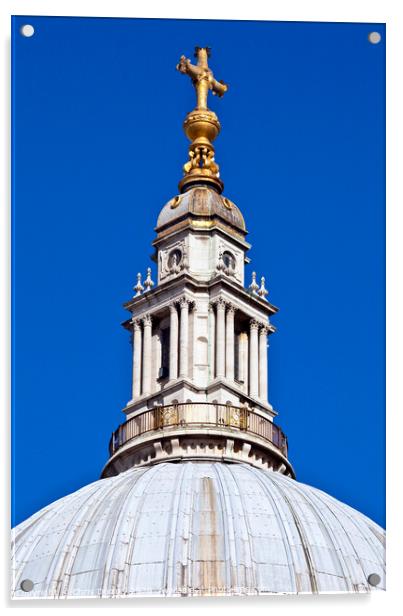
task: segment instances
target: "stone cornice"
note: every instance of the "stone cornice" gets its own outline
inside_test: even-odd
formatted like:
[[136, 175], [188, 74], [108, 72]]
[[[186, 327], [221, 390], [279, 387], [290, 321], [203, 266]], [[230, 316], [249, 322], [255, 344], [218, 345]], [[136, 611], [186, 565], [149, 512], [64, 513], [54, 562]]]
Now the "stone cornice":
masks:
[[[252, 295], [241, 285], [222, 275], [218, 275], [206, 285], [212, 290], [218, 287], [230, 290], [236, 294], [235, 299], [240, 298], [252, 307], [256, 307], [260, 310], [269, 315], [272, 315], [278, 312], [279, 308], [267, 301], [262, 299], [256, 295]], [[232, 298], [228, 298], [228, 301], [234, 302], [235, 304], [239, 303]]]
[[237, 230], [227, 223], [223, 222], [220, 218], [213, 215], [210, 219], [201, 218], [195, 215], [187, 213], [181, 219], [177, 219], [174, 223], [169, 223], [163, 227], [155, 228], [158, 237], [153, 241], [152, 245], [157, 246], [163, 241], [174, 236], [176, 234], [184, 231], [188, 232], [193, 231], [197, 233], [203, 232], [211, 234], [213, 230], [220, 232], [234, 241], [238, 243], [244, 248], [248, 249], [252, 246], [244, 240], [248, 231], [242, 232]]
[[[241, 285], [233, 281], [222, 275], [218, 275], [210, 281], [206, 282], [201, 282], [196, 280], [186, 272], [184, 272], [173, 279], [159, 283], [156, 287], [144, 294], [134, 298], [123, 304], [125, 309], [131, 311], [135, 306], [144, 308], [140, 312], [146, 312], [152, 308], [159, 301], [161, 296], [168, 291], [172, 302], [172, 294], [178, 289], [187, 287], [190, 291], [202, 290], [205, 291], [212, 291], [218, 288], [227, 289], [234, 293], [253, 308], [255, 307], [269, 315], [275, 314], [279, 309], [268, 301], [262, 299], [258, 296], [252, 295]], [[227, 301], [233, 301], [229, 297]]]

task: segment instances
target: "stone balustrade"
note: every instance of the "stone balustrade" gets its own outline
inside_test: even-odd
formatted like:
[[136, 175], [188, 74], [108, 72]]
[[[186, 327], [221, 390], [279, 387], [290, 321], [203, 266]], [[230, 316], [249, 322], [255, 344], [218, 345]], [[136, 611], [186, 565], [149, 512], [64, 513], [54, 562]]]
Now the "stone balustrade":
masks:
[[190, 431], [204, 429], [216, 429], [229, 430], [254, 435], [276, 447], [283, 456], [287, 457], [287, 439], [281, 429], [271, 421], [247, 408], [214, 403], [200, 403], [193, 402], [174, 404], [155, 408], [141, 413], [122, 424], [112, 435], [109, 447], [111, 457], [129, 441], [139, 438], [148, 433], [154, 432], [163, 435], [164, 431], [168, 433], [178, 429], [184, 429]]

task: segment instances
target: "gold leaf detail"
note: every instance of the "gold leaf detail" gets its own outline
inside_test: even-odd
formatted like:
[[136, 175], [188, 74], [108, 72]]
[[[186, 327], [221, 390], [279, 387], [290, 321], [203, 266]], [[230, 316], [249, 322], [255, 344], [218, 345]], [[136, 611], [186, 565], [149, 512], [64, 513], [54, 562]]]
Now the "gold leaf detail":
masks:
[[178, 195], [173, 198], [173, 199], [170, 206], [172, 210], [179, 206], [181, 200], [183, 196], [184, 195]]

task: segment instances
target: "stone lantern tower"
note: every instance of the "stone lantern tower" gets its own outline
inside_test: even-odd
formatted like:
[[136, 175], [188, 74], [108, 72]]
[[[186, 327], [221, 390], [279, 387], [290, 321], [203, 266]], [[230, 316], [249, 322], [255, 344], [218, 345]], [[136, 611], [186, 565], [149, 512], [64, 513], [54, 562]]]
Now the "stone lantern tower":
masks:
[[208, 90], [222, 97], [228, 86], [215, 80], [208, 66], [209, 48], [196, 48], [197, 66], [183, 56], [176, 68], [191, 77], [197, 93], [197, 107], [185, 117], [184, 130], [190, 141], [189, 160], [184, 166], [184, 176], [179, 183], [180, 192], [163, 207], [157, 219], [154, 258], [158, 269], [156, 285], [151, 279], [150, 268], [143, 284], [139, 273], [134, 297], [124, 305], [131, 315], [124, 325], [133, 335], [133, 377], [132, 396], [124, 410], [127, 419], [111, 437], [110, 456], [102, 476], [111, 476], [131, 467], [164, 461], [207, 459], [246, 462], [257, 467], [275, 470], [290, 476], [295, 476], [287, 457], [287, 438], [273, 420], [277, 414], [268, 400], [268, 338], [275, 330], [269, 319], [278, 309], [267, 300], [264, 278], [259, 286], [254, 272], [250, 287], [245, 288], [244, 265], [248, 262], [245, 221], [238, 207], [222, 194], [223, 186], [212, 142], [221, 130], [218, 118], [207, 106]]

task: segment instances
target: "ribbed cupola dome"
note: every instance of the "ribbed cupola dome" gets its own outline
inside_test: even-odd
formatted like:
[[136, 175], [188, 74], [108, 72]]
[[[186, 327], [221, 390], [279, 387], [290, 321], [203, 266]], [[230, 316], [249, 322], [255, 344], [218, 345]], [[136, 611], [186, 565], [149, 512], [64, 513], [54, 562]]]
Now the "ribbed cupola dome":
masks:
[[244, 219], [240, 210], [233, 202], [212, 188], [200, 185], [202, 186], [195, 186], [169, 200], [162, 209], [158, 217], [156, 228], [157, 233], [164, 231], [167, 228], [188, 219], [195, 222], [197, 228], [197, 221], [204, 221], [212, 224], [221, 222], [225, 224], [230, 232], [232, 230], [244, 237], [247, 233]]

